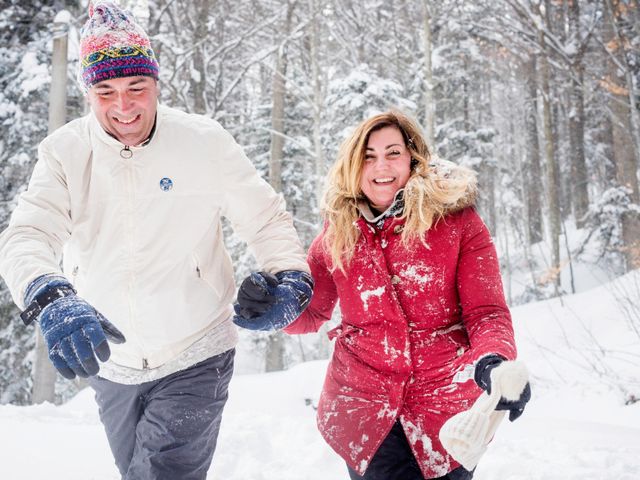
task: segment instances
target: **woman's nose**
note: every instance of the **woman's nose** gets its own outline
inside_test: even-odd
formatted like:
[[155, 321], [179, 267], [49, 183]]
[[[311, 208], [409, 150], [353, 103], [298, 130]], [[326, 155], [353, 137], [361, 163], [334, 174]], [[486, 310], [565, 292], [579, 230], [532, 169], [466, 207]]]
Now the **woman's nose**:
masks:
[[374, 166], [377, 168], [381, 168], [385, 166], [387, 162], [387, 160], [384, 156], [380, 156], [374, 159]]

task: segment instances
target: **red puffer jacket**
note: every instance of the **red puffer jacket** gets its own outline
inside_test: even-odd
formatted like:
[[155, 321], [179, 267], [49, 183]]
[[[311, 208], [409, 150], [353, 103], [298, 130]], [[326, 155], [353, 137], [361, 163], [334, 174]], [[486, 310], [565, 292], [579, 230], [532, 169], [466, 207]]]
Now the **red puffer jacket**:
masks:
[[448, 215], [428, 231], [425, 238], [427, 246], [416, 240], [406, 248], [401, 242], [402, 220], [388, 217], [380, 230], [360, 218], [357, 224], [362, 233], [345, 274], [337, 270], [330, 272], [331, 257], [322, 247], [323, 232], [315, 239], [308, 254], [308, 261], [316, 284], [311, 304], [299, 319], [285, 329], [289, 333], [314, 332], [329, 319], [338, 299], [342, 314], [342, 323], [328, 334], [337, 341], [328, 369], [318, 408], [317, 424], [325, 440], [353, 468], [361, 475], [396, 420], [400, 421], [425, 478], [440, 477], [459, 466], [444, 450], [438, 438], [439, 429], [451, 416], [469, 408], [481, 392], [472, 379], [473, 371], [469, 366], [485, 354], [496, 353], [513, 360], [516, 352], [510, 314], [505, 302], [496, 252], [487, 228], [471, 206]]

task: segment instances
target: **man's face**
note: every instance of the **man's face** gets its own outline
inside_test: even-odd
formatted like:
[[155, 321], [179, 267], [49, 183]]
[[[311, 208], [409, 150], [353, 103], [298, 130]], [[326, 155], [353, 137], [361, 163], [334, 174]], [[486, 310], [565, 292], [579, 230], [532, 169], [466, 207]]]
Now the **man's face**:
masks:
[[153, 127], [157, 108], [157, 100], [159, 92], [156, 80], [150, 77], [142, 76], [133, 76], [102, 81], [92, 86], [88, 92], [88, 100], [93, 111], [102, 127], [125, 145], [132, 146], [139, 145], [147, 139]]

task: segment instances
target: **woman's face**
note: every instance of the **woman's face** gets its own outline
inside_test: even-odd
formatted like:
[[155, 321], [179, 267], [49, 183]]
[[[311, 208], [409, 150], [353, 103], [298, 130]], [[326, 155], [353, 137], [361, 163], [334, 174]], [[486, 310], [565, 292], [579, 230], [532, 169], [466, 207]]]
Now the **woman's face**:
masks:
[[367, 145], [360, 183], [360, 187], [372, 206], [377, 210], [382, 211], [386, 210], [391, 204], [397, 191], [405, 186], [410, 176], [410, 168], [411, 156], [399, 129], [394, 126], [388, 126], [370, 133]]

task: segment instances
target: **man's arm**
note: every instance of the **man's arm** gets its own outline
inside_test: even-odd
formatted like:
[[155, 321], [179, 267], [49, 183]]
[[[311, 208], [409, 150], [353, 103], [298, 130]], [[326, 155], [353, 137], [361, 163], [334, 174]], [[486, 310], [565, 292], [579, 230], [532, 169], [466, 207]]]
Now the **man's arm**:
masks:
[[75, 289], [60, 272], [60, 262], [63, 247], [71, 234], [70, 198], [65, 175], [59, 162], [49, 150], [46, 139], [39, 147], [39, 156], [26, 192], [21, 195], [16, 209], [13, 213], [8, 227], [0, 236], [0, 273], [7, 283], [17, 306], [24, 311], [22, 317], [26, 324], [38, 319], [46, 343], [49, 357], [55, 367], [65, 378], [86, 377], [97, 374], [99, 370], [98, 360], [105, 361], [110, 357], [107, 335], [112, 342], [121, 343], [126, 340], [119, 330], [84, 300], [76, 295]]
[[259, 175], [240, 147], [226, 131], [219, 129], [217, 141], [221, 147], [216, 158], [217, 166], [221, 174], [218, 178], [222, 199], [222, 214], [231, 221], [235, 232], [245, 241], [258, 262], [261, 271], [253, 273], [242, 282], [235, 310], [234, 322], [239, 326], [253, 330], [279, 330], [295, 320], [308, 306], [313, 290], [313, 280], [310, 275], [302, 247], [290, 215], [286, 210], [284, 199], [271, 188]]
[[229, 133], [221, 128], [216, 133], [216, 142], [221, 145], [216, 154], [216, 166], [220, 173], [217, 184], [222, 194], [222, 215], [230, 220], [236, 234], [247, 243], [249, 249], [256, 259], [261, 270], [274, 274], [281, 271], [294, 270], [309, 272], [303, 249], [282, 195], [276, 193], [270, 185], [260, 177], [255, 168]]
[[20, 197], [17, 206], [12, 215], [8, 226], [0, 235], [0, 273], [7, 285], [17, 306], [24, 310], [24, 295], [28, 285], [35, 279], [45, 274], [61, 274], [60, 262], [63, 246], [70, 236], [71, 228], [70, 201], [65, 175], [59, 161], [51, 153], [46, 139], [40, 145], [38, 151], [38, 160], [35, 166], [27, 189]]

